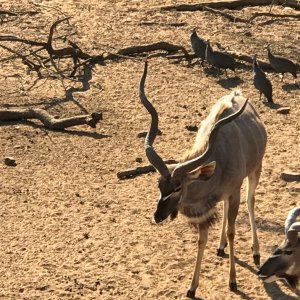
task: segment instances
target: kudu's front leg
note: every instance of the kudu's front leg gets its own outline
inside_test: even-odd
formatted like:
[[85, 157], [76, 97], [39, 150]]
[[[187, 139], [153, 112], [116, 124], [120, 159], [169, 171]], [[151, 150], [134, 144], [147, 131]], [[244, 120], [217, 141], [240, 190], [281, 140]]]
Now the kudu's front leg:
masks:
[[223, 215], [222, 228], [220, 240], [219, 245], [217, 251], [217, 256], [224, 257], [225, 255], [225, 254], [224, 250], [227, 245], [226, 227], [227, 223], [228, 215], [228, 198], [225, 198], [223, 202]]
[[240, 200], [240, 192], [239, 190], [231, 196], [229, 200], [228, 215], [228, 221], [227, 236], [229, 244], [229, 258], [230, 262], [229, 273], [229, 286], [230, 290], [235, 292], [237, 291], [236, 276], [235, 261], [234, 252], [234, 248], [235, 226], [235, 222], [238, 212]]
[[195, 298], [195, 292], [199, 284], [199, 279], [201, 267], [201, 264], [205, 248], [207, 243], [208, 235], [208, 228], [204, 229], [200, 229], [198, 226], [198, 248], [197, 257], [192, 280], [190, 287], [187, 293], [187, 297], [191, 298], [191, 299]]

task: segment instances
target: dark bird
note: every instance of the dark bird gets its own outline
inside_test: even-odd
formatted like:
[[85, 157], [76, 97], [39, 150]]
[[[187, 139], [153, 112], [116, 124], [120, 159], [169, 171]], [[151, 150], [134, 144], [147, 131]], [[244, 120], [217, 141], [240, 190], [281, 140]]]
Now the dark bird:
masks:
[[206, 48], [205, 57], [206, 61], [212, 66], [218, 69], [218, 74], [219, 76], [220, 69], [224, 69], [227, 77], [227, 74], [226, 69], [229, 69], [235, 72], [235, 61], [233, 57], [226, 53], [221, 52], [217, 51], [214, 51], [210, 45], [210, 41], [208, 39]]
[[256, 55], [254, 55], [253, 58], [253, 82], [254, 86], [260, 93], [260, 99], [261, 101], [261, 96], [263, 93], [269, 103], [273, 103], [272, 94], [272, 87], [271, 83], [259, 66], [256, 59]]
[[196, 31], [197, 30], [193, 29], [190, 39], [192, 48], [195, 53], [197, 57], [201, 59], [201, 64], [202, 66], [205, 59], [206, 43], [206, 41], [198, 36]]
[[292, 74], [295, 79], [297, 78], [297, 68], [295, 64], [290, 60], [286, 58], [278, 56], [273, 55], [271, 52], [269, 45], [267, 45], [268, 58], [271, 66], [277, 73], [281, 73], [282, 75], [282, 82], [285, 73], [289, 73]]

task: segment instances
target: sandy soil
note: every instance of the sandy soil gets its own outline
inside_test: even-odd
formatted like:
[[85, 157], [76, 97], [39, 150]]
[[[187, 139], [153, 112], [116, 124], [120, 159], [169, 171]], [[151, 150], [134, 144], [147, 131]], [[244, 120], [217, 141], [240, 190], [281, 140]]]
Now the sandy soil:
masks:
[[[0, 123], [0, 157], [1, 161], [0, 212], [0, 299], [184, 299], [191, 279], [197, 247], [197, 235], [188, 225], [182, 216], [161, 226], [152, 225], [151, 221], [158, 197], [157, 174], [146, 174], [130, 180], [120, 181], [116, 175], [118, 171], [147, 164], [143, 146], [143, 138], [137, 138], [137, 134], [148, 129], [149, 117], [139, 101], [137, 88], [143, 68], [142, 60], [127, 59], [96, 66], [89, 91], [73, 93], [73, 99], [66, 98], [66, 88], [81, 85], [67, 80], [41, 79], [32, 86], [36, 78], [19, 60], [7, 61], [8, 52], [0, 48], [1, 73], [0, 80], [0, 108], [41, 107], [60, 117], [95, 111], [103, 112], [104, 118], [95, 131], [83, 125], [59, 133], [45, 130], [39, 122]], [[262, 260], [282, 241], [284, 220], [288, 211], [300, 203], [299, 193], [295, 192], [296, 182], [287, 183], [279, 178], [283, 170], [300, 171], [300, 137], [300, 91], [289, 74], [283, 83], [275, 73], [268, 73], [274, 87], [274, 101], [281, 106], [290, 106], [289, 115], [278, 114], [259, 100], [258, 92], [253, 88], [251, 66], [237, 68], [237, 78], [232, 74], [219, 80], [212, 72], [198, 64], [188, 68], [185, 61], [178, 63], [162, 58], [154, 58], [149, 61], [149, 73], [146, 87], [148, 96], [156, 106], [160, 116], [160, 125], [163, 135], [157, 138], [156, 149], [166, 159], [178, 159], [193, 142], [196, 133], [185, 130], [187, 125], [198, 125], [208, 112], [208, 108], [219, 98], [235, 88], [241, 89], [257, 109], [266, 125], [269, 139], [260, 183], [257, 189], [257, 220]], [[207, 12], [161, 12], [158, 7], [180, 1], [101, 1], [91, 0], [86, 3], [76, 0], [36, 1], [18, 0], [13, 2], [2, 0], [0, 9], [41, 10], [36, 16], [19, 16], [1, 24], [1, 34], [21, 35], [28, 38], [46, 40], [49, 27], [58, 17], [71, 16], [70, 25], [59, 26], [59, 32], [77, 32], [71, 39], [87, 52], [97, 54], [135, 45], [164, 41], [182, 45], [190, 50], [189, 38], [192, 28], [196, 27], [199, 33], [216, 47], [217, 41], [225, 49], [251, 55], [256, 53], [259, 59], [267, 60], [264, 46], [271, 41], [273, 51], [300, 63], [300, 27], [297, 19], [279, 19], [270, 23], [266, 17], [259, 18], [251, 25], [234, 23]], [[252, 261], [250, 229], [243, 189], [243, 199], [237, 221], [236, 245], [238, 293], [228, 291], [228, 257], [222, 258], [215, 256], [219, 237], [220, 221], [211, 228], [197, 296], [204, 299], [299, 299], [300, 294], [292, 291], [283, 283], [263, 284], [256, 275], [256, 269]], [[253, 7], [229, 12], [241, 17], [247, 17], [256, 12], [268, 11], [269, 7]], [[18, 166], [8, 167], [3, 162], [5, 156], [13, 156]], [[296, 13], [279, 7], [273, 7], [273, 13]], [[175, 28], [171, 23], [186, 23]]]

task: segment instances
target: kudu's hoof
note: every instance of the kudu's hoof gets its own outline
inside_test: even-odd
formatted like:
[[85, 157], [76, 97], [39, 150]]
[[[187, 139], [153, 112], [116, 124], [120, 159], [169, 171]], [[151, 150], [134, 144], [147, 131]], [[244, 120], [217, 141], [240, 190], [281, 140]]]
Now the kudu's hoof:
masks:
[[235, 292], [237, 292], [238, 288], [237, 290], [237, 286], [236, 282], [230, 282], [229, 285], [230, 291]]
[[195, 291], [193, 290], [188, 290], [187, 295], [187, 297], [191, 299], [195, 299]]
[[222, 257], [224, 257], [226, 255], [224, 249], [217, 249], [217, 256]]
[[254, 255], [253, 256], [253, 260], [255, 265], [258, 267], [260, 266], [260, 255], [258, 254]]

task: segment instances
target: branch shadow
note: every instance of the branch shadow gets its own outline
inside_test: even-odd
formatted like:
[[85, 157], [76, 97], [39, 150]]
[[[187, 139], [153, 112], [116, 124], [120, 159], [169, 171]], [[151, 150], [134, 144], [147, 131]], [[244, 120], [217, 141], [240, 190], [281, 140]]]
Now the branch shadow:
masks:
[[81, 82], [82, 82], [82, 87], [79, 88], [71, 87], [67, 89], [66, 90], [66, 100], [70, 100], [74, 103], [80, 108], [82, 112], [87, 114], [89, 112], [74, 98], [73, 93], [76, 92], [85, 92], [89, 90], [90, 88], [90, 84], [89, 82], [92, 78], [92, 66], [86, 65], [84, 65], [84, 74], [83, 74]]
[[87, 137], [95, 139], [100, 139], [113, 137], [110, 135], [108, 135], [95, 132], [88, 132], [77, 130], [64, 129], [62, 130], [55, 130], [44, 127], [43, 125], [37, 124], [31, 121], [27, 120], [22, 120], [24, 121], [0, 121], [0, 127], [2, 126], [17, 125], [22, 124], [31, 126], [31, 127], [45, 131], [56, 132], [60, 132], [65, 134], [81, 136]]
[[68, 102], [71, 101], [85, 114], [89, 113], [87, 109], [77, 100], [76, 99], [73, 94], [77, 92], [79, 92], [83, 93], [89, 90], [90, 88], [90, 81], [92, 78], [92, 70], [93, 72], [92, 66], [88, 65], [84, 65], [84, 72], [79, 81], [77, 81], [82, 83], [82, 87], [73, 87], [65, 88], [65, 97], [63, 98], [47, 98], [41, 99], [40, 101], [33, 103], [19, 104], [6, 104], [0, 105], [5, 108], [20, 107], [18, 108], [27, 107], [35, 107], [43, 105], [46, 110], [60, 105]]
[[258, 217], [256, 219], [257, 227], [261, 230], [269, 232], [276, 232], [281, 234], [284, 235], [284, 227], [281, 223], [277, 222], [272, 222], [271, 220]]
[[65, 103], [69, 101], [69, 99], [63, 98], [44, 98], [37, 102], [33, 103], [17, 104], [10, 104], [8, 103], [0, 105], [0, 107], [7, 108], [7, 109], [12, 108], [34, 107], [35, 107], [43, 105], [46, 110], [54, 107], [61, 104]]
[[87, 132], [75, 130], [62, 130], [61, 132], [65, 133], [65, 134], [81, 136], [88, 137], [95, 139], [101, 139], [113, 137], [111, 135], [103, 134], [95, 132]]

